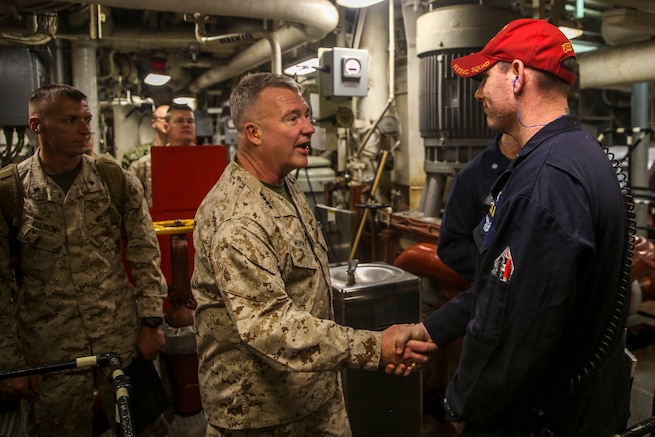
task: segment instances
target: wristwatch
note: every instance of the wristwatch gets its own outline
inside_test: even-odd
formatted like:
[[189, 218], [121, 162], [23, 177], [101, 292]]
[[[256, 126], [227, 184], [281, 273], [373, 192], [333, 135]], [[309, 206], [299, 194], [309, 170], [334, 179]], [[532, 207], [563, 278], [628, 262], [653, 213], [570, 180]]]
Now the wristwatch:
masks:
[[454, 423], [462, 422], [462, 419], [454, 414], [452, 410], [449, 405], [447, 398], [444, 397], [443, 403], [443, 407], [445, 415], [446, 415], [446, 419]]
[[140, 319], [141, 323], [141, 326], [144, 326], [152, 328], [156, 328], [163, 324], [163, 317], [145, 317]]

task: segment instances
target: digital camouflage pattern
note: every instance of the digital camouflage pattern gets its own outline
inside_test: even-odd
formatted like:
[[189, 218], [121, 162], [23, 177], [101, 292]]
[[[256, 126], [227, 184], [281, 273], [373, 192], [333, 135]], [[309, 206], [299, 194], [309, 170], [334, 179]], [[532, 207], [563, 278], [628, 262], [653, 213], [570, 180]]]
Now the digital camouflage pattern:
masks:
[[[121, 259], [121, 228], [110, 219], [111, 201], [94, 159], [84, 154], [81, 169], [67, 195], [42, 171], [37, 153], [19, 164], [18, 171], [25, 195], [22, 226], [18, 233], [23, 281], [21, 288], [16, 290], [8, 255], [8, 225], [0, 216], [0, 367], [10, 368], [64, 361], [96, 353], [117, 352], [126, 366], [136, 354], [136, 341], [140, 317], [161, 316], [166, 284], [160, 269], [160, 252], [140, 183], [135, 177], [126, 173], [126, 198], [122, 217], [126, 236], [126, 260], [135, 280], [136, 288], [130, 284]], [[59, 393], [63, 396], [55, 400], [50, 416], [58, 415], [57, 409], [67, 411], [69, 421], [72, 407], [80, 399], [90, 400], [92, 378], [82, 378], [85, 385], [69, 387], [53, 376], [39, 388], [45, 399]], [[54, 435], [71, 435], [52, 431]]]
[[152, 185], [151, 154], [147, 154], [135, 161], [129, 166], [128, 171], [136, 176], [142, 183], [144, 194], [148, 207], [152, 207]]
[[290, 175], [284, 178], [296, 207], [262, 183], [233, 160], [198, 209], [194, 233], [195, 263], [192, 286], [198, 305], [195, 314], [199, 360], [199, 380], [205, 416], [211, 425], [231, 429], [259, 428], [296, 421], [318, 410], [340, 388], [338, 370], [349, 367], [373, 370], [378, 369], [381, 353], [381, 333], [372, 331], [356, 330], [333, 322], [330, 278], [326, 245], [319, 226], [296, 179]]
[[342, 391], [339, 387], [330, 399], [317, 410], [308, 416], [296, 421], [265, 428], [240, 430], [218, 428], [214, 426], [208, 426], [204, 437], [308, 437], [312, 436], [329, 437], [352, 437], [349, 421], [346, 411], [345, 402]]
[[126, 152], [123, 156], [121, 160], [121, 165], [124, 169], [128, 169], [133, 162], [150, 153], [150, 150], [154, 143], [152, 140], [151, 142], [135, 146]]

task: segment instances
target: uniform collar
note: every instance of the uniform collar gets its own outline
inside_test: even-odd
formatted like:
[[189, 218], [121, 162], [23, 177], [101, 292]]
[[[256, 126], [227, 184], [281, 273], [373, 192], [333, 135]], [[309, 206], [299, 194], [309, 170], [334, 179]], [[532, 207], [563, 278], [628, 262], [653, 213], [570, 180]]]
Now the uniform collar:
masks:
[[555, 136], [562, 133], [580, 130], [581, 126], [576, 116], [571, 114], [568, 114], [557, 118], [545, 126], [532, 136], [520, 151], [518, 156], [522, 157], [530, 153], [534, 150], [541, 144]]
[[[296, 208], [280, 195], [271, 189], [244, 168], [237, 160], [235, 154], [230, 164], [233, 177], [240, 181], [258, 195], [269, 205], [276, 216], [279, 214], [288, 215], [296, 215]], [[288, 188], [293, 201], [297, 206], [301, 200], [300, 196], [304, 196], [301, 187], [295, 178], [290, 174], [285, 177], [284, 182]], [[297, 213], [301, 214], [299, 208]]]
[[[36, 200], [48, 200], [62, 202], [66, 195], [56, 183], [46, 175], [42, 167], [39, 157], [39, 148], [37, 148], [29, 163], [29, 172], [30, 176], [27, 180], [24, 189], [28, 196]], [[69, 191], [69, 196], [77, 196], [102, 190], [102, 184], [98, 177], [93, 170], [95, 167], [95, 159], [86, 155], [82, 155], [81, 165], [82, 167]]]

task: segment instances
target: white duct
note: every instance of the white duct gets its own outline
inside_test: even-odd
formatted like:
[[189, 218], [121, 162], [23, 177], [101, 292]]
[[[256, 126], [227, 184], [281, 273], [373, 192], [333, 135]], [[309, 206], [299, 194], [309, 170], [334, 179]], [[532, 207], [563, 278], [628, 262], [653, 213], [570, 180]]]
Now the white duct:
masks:
[[[97, 66], [96, 52], [97, 44], [92, 41], [87, 42], [74, 42], [72, 46], [73, 54], [73, 63], [72, 67], [73, 79], [73, 86], [85, 93], [91, 114], [99, 114], [98, 107]], [[95, 139], [93, 148], [98, 153], [100, 137], [98, 116], [93, 116], [91, 123], [91, 129], [94, 134]]]
[[655, 42], [642, 42], [635, 44], [623, 45], [579, 54], [578, 59], [580, 66], [580, 85], [581, 89], [596, 88], [604, 88], [621, 85], [630, 85], [636, 83], [655, 81]]
[[[244, 17], [266, 20], [278, 20], [296, 24], [298, 26], [286, 26], [274, 32], [274, 36], [279, 43], [282, 51], [294, 48], [302, 44], [320, 39], [336, 28], [339, 19], [336, 7], [328, 0], [277, 0], [273, 1], [251, 0], [142, 0], [138, 2], [131, 0], [91, 0], [87, 3], [119, 8], [181, 13], [201, 13], [210, 15]], [[238, 75], [271, 59], [271, 48], [267, 41], [262, 40], [237, 55], [227, 65], [212, 68], [189, 85], [190, 91], [195, 92]], [[63, 0], [68, 3], [78, 3], [80, 0]]]

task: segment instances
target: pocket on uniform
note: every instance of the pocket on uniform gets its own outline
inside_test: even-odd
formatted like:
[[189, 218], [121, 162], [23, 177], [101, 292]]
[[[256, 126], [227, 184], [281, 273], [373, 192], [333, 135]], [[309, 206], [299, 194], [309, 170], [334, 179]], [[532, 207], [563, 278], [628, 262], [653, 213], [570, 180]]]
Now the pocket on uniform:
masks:
[[471, 326], [471, 333], [478, 339], [486, 344], [493, 346], [497, 346], [500, 340], [509, 290], [509, 283], [500, 280], [494, 276], [490, 278], [488, 283], [483, 292], [477, 296], [473, 322]]
[[[297, 247], [292, 244], [289, 248], [289, 253], [293, 266], [299, 268], [315, 270], [319, 268], [319, 266], [313, 253], [310, 247]], [[303, 240], [299, 242], [305, 245], [309, 244]]]
[[23, 276], [33, 278], [45, 283], [49, 282], [52, 277], [57, 259], [63, 245], [61, 233], [56, 226], [38, 221], [25, 217], [23, 225], [18, 233], [17, 238], [20, 244], [21, 261], [20, 265]]

